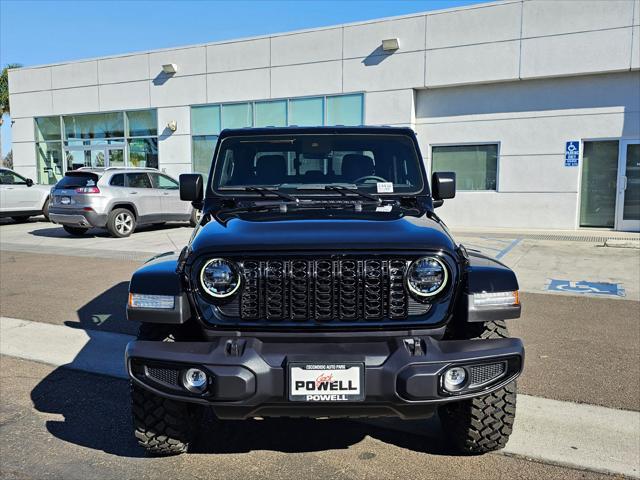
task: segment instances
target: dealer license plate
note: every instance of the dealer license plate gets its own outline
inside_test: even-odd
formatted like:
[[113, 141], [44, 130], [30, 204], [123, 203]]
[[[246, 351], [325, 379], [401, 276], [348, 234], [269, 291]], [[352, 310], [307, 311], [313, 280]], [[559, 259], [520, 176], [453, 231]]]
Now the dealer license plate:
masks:
[[365, 396], [364, 385], [364, 365], [360, 363], [335, 363], [331, 364], [317, 363], [290, 363], [289, 368], [289, 401], [316, 402], [344, 402], [363, 401]]

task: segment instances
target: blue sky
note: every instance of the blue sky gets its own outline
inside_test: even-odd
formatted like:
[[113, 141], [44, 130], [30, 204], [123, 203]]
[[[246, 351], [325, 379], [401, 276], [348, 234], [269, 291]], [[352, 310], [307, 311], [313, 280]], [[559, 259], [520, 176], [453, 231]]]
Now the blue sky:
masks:
[[[272, 1], [263, 0], [245, 1], [106, 1], [0, 0], [0, 64], [19, 63], [28, 66], [116, 54], [194, 44], [303, 29], [479, 3], [479, 0], [396, 0], [318, 1], [304, 0]], [[10, 135], [9, 122], [5, 120], [2, 133], [4, 153], [10, 149]]]

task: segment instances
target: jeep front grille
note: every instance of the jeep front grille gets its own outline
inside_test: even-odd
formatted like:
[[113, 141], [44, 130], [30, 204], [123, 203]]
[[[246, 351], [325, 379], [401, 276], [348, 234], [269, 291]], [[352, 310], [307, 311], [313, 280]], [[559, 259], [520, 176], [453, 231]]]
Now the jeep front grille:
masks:
[[407, 294], [404, 284], [404, 274], [411, 260], [400, 258], [322, 258], [312, 259], [289, 259], [252, 259], [238, 262], [244, 278], [244, 284], [239, 298], [218, 308], [221, 313], [229, 317], [240, 317], [241, 321], [249, 323], [320, 323], [325, 324], [337, 321], [343, 323], [404, 320], [413, 315], [425, 315], [431, 305], [416, 302]]

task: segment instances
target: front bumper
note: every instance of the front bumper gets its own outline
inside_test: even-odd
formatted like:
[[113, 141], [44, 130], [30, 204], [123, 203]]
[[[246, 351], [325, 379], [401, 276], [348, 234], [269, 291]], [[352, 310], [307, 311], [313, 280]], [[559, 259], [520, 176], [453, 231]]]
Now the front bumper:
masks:
[[66, 211], [63, 209], [58, 209], [50, 208], [49, 213], [49, 218], [51, 222], [58, 224], [84, 228], [99, 227], [104, 227], [106, 224], [107, 216], [95, 212], [83, 211]]
[[[294, 343], [267, 339], [236, 337], [221, 338], [210, 342], [175, 342], [131, 341], [126, 350], [126, 363], [129, 375], [135, 383], [163, 397], [213, 406], [217, 417], [231, 419], [273, 416], [335, 417], [340, 416], [399, 416], [403, 418], [429, 417], [439, 404], [479, 396], [500, 388], [520, 375], [524, 361], [524, 346], [519, 338], [506, 339], [439, 341], [429, 336], [331, 342], [305, 339]], [[364, 365], [364, 402], [288, 402], [287, 365], [294, 362], [359, 363]], [[504, 364], [504, 373], [479, 387], [452, 394], [442, 389], [442, 374], [450, 366], [462, 366], [469, 368], [499, 364]], [[207, 372], [213, 380], [208, 391], [203, 394], [192, 394], [180, 385], [180, 372], [189, 367], [197, 367]]]

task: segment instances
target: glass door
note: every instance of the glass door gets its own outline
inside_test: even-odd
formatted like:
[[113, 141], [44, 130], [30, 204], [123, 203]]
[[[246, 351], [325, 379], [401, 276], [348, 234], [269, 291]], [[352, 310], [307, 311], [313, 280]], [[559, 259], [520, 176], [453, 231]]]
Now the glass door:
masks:
[[106, 148], [106, 159], [107, 161], [106, 166], [111, 167], [125, 167], [125, 155], [124, 148], [120, 147], [118, 148]]
[[621, 140], [620, 144], [619, 161], [619, 177], [618, 188], [617, 219], [616, 226], [618, 230], [633, 231], [640, 231], [640, 140]]
[[616, 217], [616, 187], [618, 179], [619, 145], [618, 140], [608, 140], [604, 141], [583, 141], [583, 148], [580, 203], [580, 227], [614, 228]]

